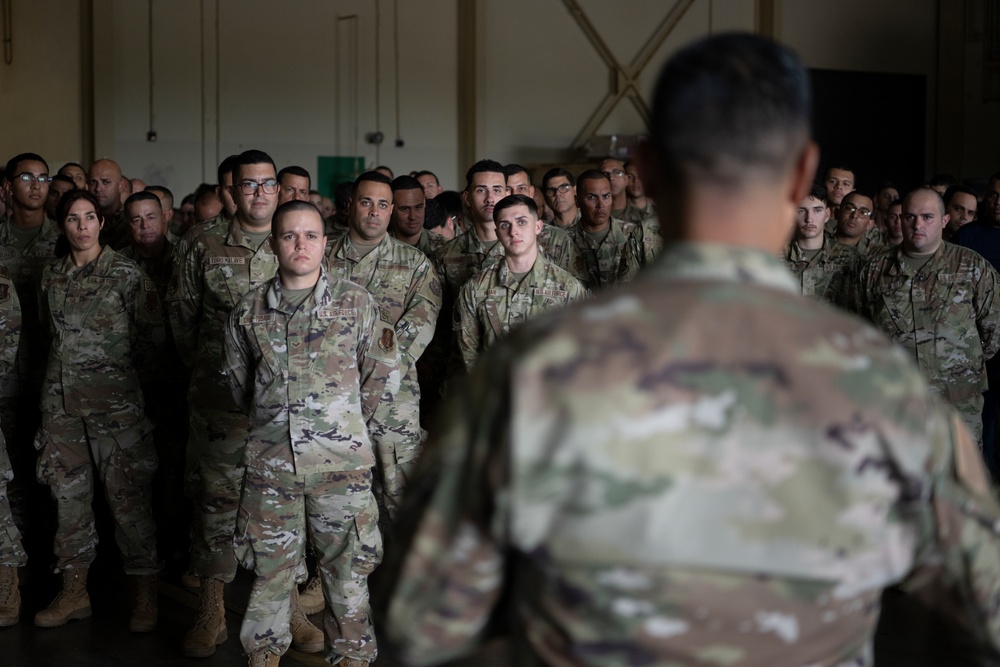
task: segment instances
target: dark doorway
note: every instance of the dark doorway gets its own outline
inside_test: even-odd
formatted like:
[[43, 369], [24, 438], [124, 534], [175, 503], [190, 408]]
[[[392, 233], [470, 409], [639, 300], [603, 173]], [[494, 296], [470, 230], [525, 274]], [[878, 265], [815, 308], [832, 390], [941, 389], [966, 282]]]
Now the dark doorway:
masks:
[[820, 171], [816, 178], [821, 179], [827, 167], [841, 164], [853, 167], [858, 181], [855, 186], [872, 196], [883, 181], [893, 181], [902, 191], [920, 184], [928, 177], [924, 168], [926, 97], [926, 76], [920, 75], [890, 74], [811, 69], [814, 98], [814, 136], [821, 148]]

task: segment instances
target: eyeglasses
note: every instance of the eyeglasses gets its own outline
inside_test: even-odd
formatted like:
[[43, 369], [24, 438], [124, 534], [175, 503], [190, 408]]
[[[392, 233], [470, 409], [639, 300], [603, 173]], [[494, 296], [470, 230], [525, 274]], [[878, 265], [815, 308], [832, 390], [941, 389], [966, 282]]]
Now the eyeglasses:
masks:
[[567, 193], [571, 189], [571, 185], [567, 183], [564, 183], [560, 185], [555, 187], [550, 187], [545, 189], [545, 194], [549, 196], [555, 196], [557, 192], [563, 194]]
[[610, 179], [611, 177], [619, 178], [624, 177], [626, 174], [624, 170], [620, 169], [611, 169], [613, 170], [601, 172]]
[[243, 181], [238, 184], [241, 193], [245, 195], [253, 195], [257, 193], [258, 188], [262, 190], [264, 194], [272, 195], [278, 193], [279, 185], [276, 180], [267, 180], [262, 182], [248, 181]]
[[865, 208], [860, 208], [860, 209], [852, 204], [842, 204], [841, 209], [846, 213], [848, 217], [853, 217], [856, 213], [859, 218], [867, 220], [872, 218], [873, 212]]
[[26, 184], [33, 183], [45, 184], [46, 183], [51, 182], [52, 178], [47, 175], [42, 175], [36, 176], [31, 173], [25, 172], [20, 174], [15, 175], [14, 179]]

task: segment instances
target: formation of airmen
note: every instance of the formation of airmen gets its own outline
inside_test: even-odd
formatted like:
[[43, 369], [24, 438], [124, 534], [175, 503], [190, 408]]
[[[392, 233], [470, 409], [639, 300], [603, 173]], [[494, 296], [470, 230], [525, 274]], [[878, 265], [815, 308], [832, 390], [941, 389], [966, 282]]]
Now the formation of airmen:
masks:
[[[166, 565], [200, 593], [198, 613], [181, 646], [186, 657], [208, 657], [227, 639], [223, 588], [243, 566], [255, 575], [239, 638], [252, 665], [276, 665], [288, 648], [325, 653], [330, 664], [355, 667], [374, 663], [378, 650], [367, 581], [390, 546], [386, 635], [421, 664], [452, 658], [479, 636], [505, 587], [520, 596], [529, 652], [544, 664], [664, 665], [665, 656], [728, 655], [727, 664], [818, 664], [866, 664], [879, 589], [903, 579], [936, 549], [947, 581], [981, 625], [995, 628], [1000, 553], [980, 554], [999, 518], [985, 470], [996, 475], [991, 360], [1000, 348], [1000, 173], [982, 193], [936, 181], [903, 194], [890, 184], [862, 193], [852, 169], [836, 165], [814, 184], [818, 150], [808, 139], [809, 96], [800, 62], [779, 45], [749, 36], [721, 36], [682, 49], [661, 75], [648, 145], [630, 162], [611, 157], [577, 175], [557, 166], [544, 173], [537, 189], [527, 168], [483, 159], [470, 166], [462, 192], [446, 192], [429, 170], [395, 177], [386, 166], [362, 173], [327, 198], [314, 191], [308, 171], [251, 149], [221, 162], [216, 185], [203, 184], [176, 209], [169, 189], [126, 178], [113, 160], [64, 165], [53, 177], [43, 156], [24, 152], [6, 162], [0, 244], [0, 415], [6, 447], [0, 448], [0, 627], [20, 618], [19, 568], [28, 562], [20, 534], [51, 529], [53, 565], [62, 588], [34, 625], [53, 628], [92, 615], [87, 577], [97, 542], [92, 496], [103, 486], [134, 595], [129, 630], [148, 633], [158, 625], [157, 576]], [[817, 650], [803, 639], [825, 625], [838, 643]], [[49, 486], [51, 525], [37, 518], [38, 485]], [[728, 95], [725, 112], [700, 97], [708, 85]], [[739, 590], [747, 605], [717, 606], [725, 589]], [[769, 98], [763, 79], [787, 87]], [[325, 609], [320, 629], [307, 616]], [[679, 98], [705, 112], [675, 108]]]

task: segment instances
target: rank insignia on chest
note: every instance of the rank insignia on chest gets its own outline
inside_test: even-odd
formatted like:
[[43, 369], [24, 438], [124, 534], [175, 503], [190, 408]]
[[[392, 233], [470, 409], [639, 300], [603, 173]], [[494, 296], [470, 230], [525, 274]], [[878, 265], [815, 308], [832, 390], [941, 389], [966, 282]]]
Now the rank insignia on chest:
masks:
[[381, 349], [388, 352], [394, 349], [394, 333], [393, 329], [384, 326], [379, 341], [379, 345]]

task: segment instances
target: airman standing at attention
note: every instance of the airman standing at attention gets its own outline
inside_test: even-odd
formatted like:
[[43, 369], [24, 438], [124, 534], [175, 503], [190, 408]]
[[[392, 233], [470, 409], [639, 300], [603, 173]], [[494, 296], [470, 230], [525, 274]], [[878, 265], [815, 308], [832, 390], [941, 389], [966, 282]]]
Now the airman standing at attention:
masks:
[[[329, 663], [349, 667], [364, 667], [374, 661], [378, 649], [369, 613], [367, 578], [380, 561], [382, 544], [377, 524], [378, 510], [371, 488], [375, 457], [369, 429], [382, 401], [391, 401], [400, 381], [394, 325], [381, 317], [384, 310], [363, 287], [328, 274], [322, 267], [326, 241], [323, 218], [311, 203], [291, 201], [275, 212], [271, 245], [279, 260], [278, 276], [252, 290], [234, 308], [226, 329], [225, 365], [236, 404], [249, 415], [251, 427], [245, 453], [246, 475], [237, 530], [241, 560], [256, 573], [240, 639], [253, 667], [274, 667], [294, 640], [290, 628], [296, 597], [295, 580], [307, 540], [317, 553], [327, 604], [325, 619]], [[323, 635], [318, 633], [318, 650], [323, 649]]]
[[183, 639], [183, 650], [186, 657], [207, 657], [227, 636], [223, 598], [224, 584], [233, 580], [237, 565], [233, 545], [244, 468], [242, 463], [248, 428], [247, 415], [235, 404], [225, 375], [223, 349], [225, 325], [232, 309], [245, 293], [273, 278], [278, 263], [267, 240], [271, 233], [271, 219], [277, 204], [279, 186], [273, 160], [262, 151], [250, 150], [238, 155], [231, 173], [235, 216], [230, 221], [224, 217], [188, 232], [189, 248], [177, 257], [167, 297], [173, 335], [182, 358], [193, 373], [189, 391], [190, 427], [187, 461], [195, 508], [191, 570], [200, 580], [199, 613], [194, 626]]
[[981, 447], [983, 394], [987, 387], [986, 362], [1000, 350], [1000, 276], [981, 255], [972, 250], [943, 241], [942, 235], [948, 219], [941, 196], [929, 188], [919, 188], [904, 198], [902, 209], [903, 241], [901, 245], [870, 260], [863, 266], [859, 279], [859, 312], [907, 350], [933, 388], [962, 415], [967, 427]]
[[536, 240], [544, 223], [538, 218], [537, 205], [529, 195], [515, 194], [502, 199], [493, 210], [498, 239], [504, 248], [504, 259], [463, 284], [455, 310], [454, 325], [457, 342], [466, 370], [471, 368], [476, 358], [499, 339], [506, 337], [512, 328], [545, 311], [587, 296], [587, 290], [580, 281], [541, 255]]

